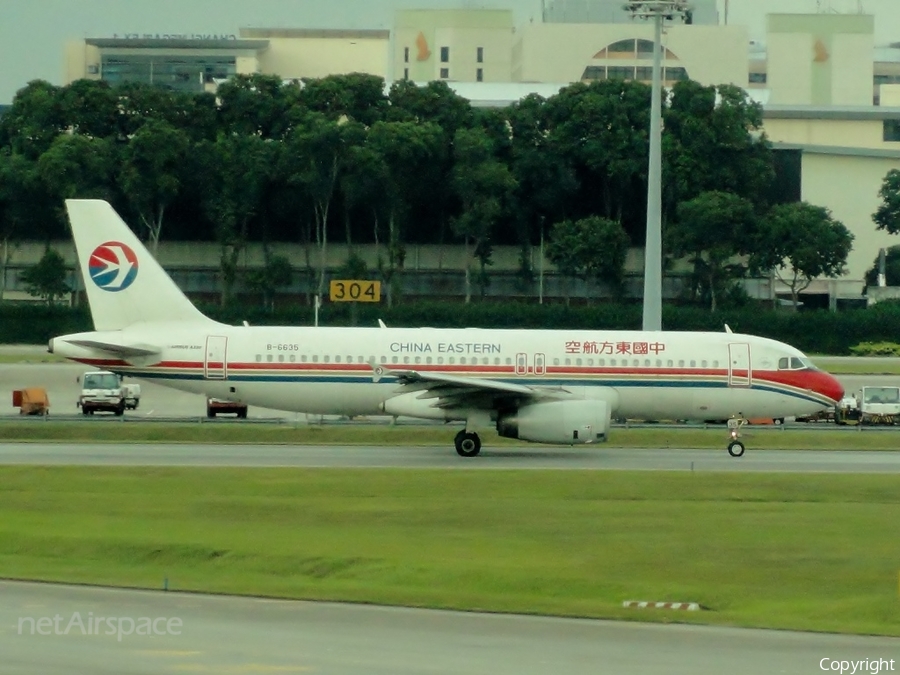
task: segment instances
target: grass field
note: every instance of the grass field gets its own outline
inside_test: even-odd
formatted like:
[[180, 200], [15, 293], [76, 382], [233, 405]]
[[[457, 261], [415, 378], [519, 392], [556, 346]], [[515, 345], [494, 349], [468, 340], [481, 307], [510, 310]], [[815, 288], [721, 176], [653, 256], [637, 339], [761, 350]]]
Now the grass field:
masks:
[[[161, 588], [166, 578], [172, 589], [454, 608], [900, 635], [898, 572], [900, 563], [900, 497], [895, 476], [767, 475], [544, 471], [471, 471], [146, 468], [73, 468], [1, 467], [0, 482], [0, 577]], [[670, 613], [621, 609], [623, 600], [697, 601], [709, 609], [698, 613]]]
[[[457, 426], [315, 425], [216, 423], [151, 423], [90, 420], [72, 422], [14, 421], [0, 421], [0, 441], [131, 442], [238, 443], [270, 444], [429, 445], [452, 447]], [[833, 425], [820, 424], [802, 428], [748, 427], [742, 437], [749, 449], [896, 450], [900, 444], [900, 428], [844, 428], [838, 432]], [[616, 427], [611, 430], [609, 445], [613, 447], [658, 448], [724, 448], [727, 442], [727, 430], [722, 426], [703, 429], [695, 427], [633, 428]], [[481, 435], [486, 446], [524, 445], [519, 441], [500, 438], [493, 431]]]

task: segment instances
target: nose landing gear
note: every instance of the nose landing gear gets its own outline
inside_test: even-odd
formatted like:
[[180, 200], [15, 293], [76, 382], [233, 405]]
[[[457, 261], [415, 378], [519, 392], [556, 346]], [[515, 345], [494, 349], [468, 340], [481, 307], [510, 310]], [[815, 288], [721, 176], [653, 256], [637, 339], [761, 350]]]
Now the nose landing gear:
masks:
[[745, 451], [745, 446], [743, 442], [738, 439], [741, 437], [740, 429], [749, 422], [740, 412], [737, 417], [730, 418], [727, 423], [729, 431], [730, 441], [727, 447], [729, 455], [733, 457], [741, 457]]

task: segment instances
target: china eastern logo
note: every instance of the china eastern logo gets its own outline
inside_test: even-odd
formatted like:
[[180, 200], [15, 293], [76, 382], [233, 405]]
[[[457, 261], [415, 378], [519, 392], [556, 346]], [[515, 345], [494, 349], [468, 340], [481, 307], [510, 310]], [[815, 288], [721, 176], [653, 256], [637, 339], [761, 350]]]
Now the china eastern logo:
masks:
[[120, 242], [111, 241], [100, 245], [94, 249], [89, 260], [89, 274], [94, 283], [101, 289], [114, 292], [122, 291], [130, 286], [134, 281], [138, 272], [138, 258], [131, 248]]

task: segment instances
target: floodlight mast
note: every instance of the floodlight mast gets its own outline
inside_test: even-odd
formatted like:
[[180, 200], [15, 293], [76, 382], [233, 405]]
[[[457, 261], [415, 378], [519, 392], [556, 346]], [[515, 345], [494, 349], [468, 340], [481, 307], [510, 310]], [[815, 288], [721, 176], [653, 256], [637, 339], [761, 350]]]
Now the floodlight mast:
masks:
[[661, 125], [662, 121], [661, 100], [662, 78], [661, 73], [662, 51], [661, 43], [663, 22], [685, 17], [692, 9], [687, 0], [633, 0], [623, 5], [623, 9], [631, 14], [632, 18], [654, 20], [655, 32], [653, 59], [651, 111], [647, 206], [643, 309], [642, 330], [647, 331], [662, 331], [661, 309], [662, 305], [662, 250], [661, 231], [662, 193], [661, 180]]

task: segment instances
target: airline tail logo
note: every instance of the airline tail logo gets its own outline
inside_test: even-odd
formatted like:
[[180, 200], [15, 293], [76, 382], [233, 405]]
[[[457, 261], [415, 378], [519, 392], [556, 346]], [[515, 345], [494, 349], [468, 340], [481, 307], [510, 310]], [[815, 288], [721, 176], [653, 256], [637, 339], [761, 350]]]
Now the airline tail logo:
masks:
[[89, 274], [94, 283], [100, 288], [107, 291], [116, 292], [126, 289], [134, 282], [138, 272], [138, 258], [131, 248], [120, 242], [110, 241], [96, 247], [89, 258]]

